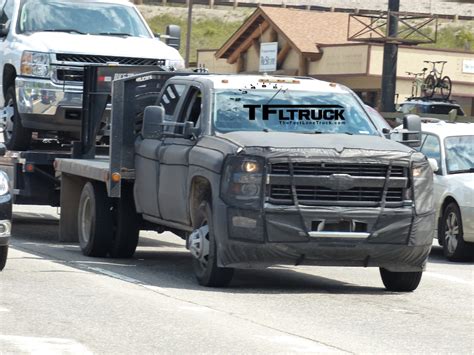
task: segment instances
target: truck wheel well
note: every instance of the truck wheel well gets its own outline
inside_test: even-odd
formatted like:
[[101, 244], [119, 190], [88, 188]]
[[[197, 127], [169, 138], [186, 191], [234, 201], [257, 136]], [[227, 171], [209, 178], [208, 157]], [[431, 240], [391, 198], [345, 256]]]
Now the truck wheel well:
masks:
[[199, 207], [203, 201], [207, 201], [212, 204], [212, 191], [210, 182], [206, 178], [198, 176], [199, 177], [194, 177], [191, 183], [190, 195], [189, 208], [191, 220], [194, 226], [195, 217], [196, 211], [197, 213]]
[[3, 88], [3, 92], [4, 98], [9, 87], [14, 81], [16, 77], [16, 72], [15, 68], [11, 65], [7, 64], [4, 68], [3, 73], [3, 83], [2, 81]]
[[[453, 197], [449, 196], [443, 201], [443, 203], [440, 210], [438, 222], [438, 239], [443, 238], [443, 234], [441, 230], [441, 226], [443, 215], [443, 213], [448, 204], [453, 203], [454, 203], [457, 205], [458, 205], [456, 200]], [[443, 240], [440, 241], [443, 242]]]

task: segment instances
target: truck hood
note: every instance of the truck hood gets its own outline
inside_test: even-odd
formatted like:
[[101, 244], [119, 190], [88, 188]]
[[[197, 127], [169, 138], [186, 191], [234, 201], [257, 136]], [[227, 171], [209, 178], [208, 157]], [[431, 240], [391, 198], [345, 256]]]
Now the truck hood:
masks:
[[71, 33], [51, 32], [36, 32], [29, 34], [21, 34], [22, 41], [26, 47], [36, 51], [54, 53], [88, 54], [89, 55], [106, 55], [126, 57], [143, 58], [182, 60], [181, 56], [177, 50], [154, 38], [128, 37], [101, 36], [93, 35], [83, 35]]
[[239, 131], [222, 134], [218, 136], [243, 148], [256, 147], [260, 147], [282, 149], [310, 149], [308, 148], [333, 149], [341, 153], [345, 149], [353, 149], [379, 151], [393, 151], [405, 153], [413, 153], [412, 149], [400, 143], [376, 136], [337, 134], [309, 134], [278, 132], [248, 132]]

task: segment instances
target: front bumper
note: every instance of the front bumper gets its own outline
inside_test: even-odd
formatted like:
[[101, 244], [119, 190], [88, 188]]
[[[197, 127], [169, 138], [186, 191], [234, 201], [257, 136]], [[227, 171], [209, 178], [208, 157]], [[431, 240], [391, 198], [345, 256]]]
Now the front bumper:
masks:
[[464, 239], [467, 242], [474, 243], [474, 206], [460, 206], [461, 216], [463, 225], [463, 229]]
[[[431, 248], [433, 236], [434, 213], [416, 217], [412, 207], [397, 208], [381, 210], [380, 208], [304, 207], [297, 209], [295, 207], [267, 205], [262, 212], [228, 208], [218, 200], [214, 204], [214, 227], [219, 249], [218, 262], [219, 266], [246, 268], [267, 267], [273, 265], [296, 265], [367, 266], [383, 267], [393, 271], [420, 271], [424, 268]], [[349, 221], [356, 227], [354, 231], [318, 231], [318, 225], [324, 220], [329, 226], [332, 222]]]
[[16, 93], [18, 110], [21, 116], [23, 126], [28, 128], [41, 130], [71, 132], [80, 132], [82, 104], [82, 85], [75, 86], [69, 85], [58, 85], [47, 79], [18, 77], [16, 79]]

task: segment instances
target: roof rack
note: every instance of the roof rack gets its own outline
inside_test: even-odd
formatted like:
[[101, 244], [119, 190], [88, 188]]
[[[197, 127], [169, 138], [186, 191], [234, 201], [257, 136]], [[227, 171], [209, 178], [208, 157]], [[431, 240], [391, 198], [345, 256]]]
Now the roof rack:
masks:
[[407, 101], [416, 101], [435, 102], [442, 102], [446, 103], [457, 104], [457, 103], [455, 100], [439, 98], [431, 97], [410, 97], [405, 100]]

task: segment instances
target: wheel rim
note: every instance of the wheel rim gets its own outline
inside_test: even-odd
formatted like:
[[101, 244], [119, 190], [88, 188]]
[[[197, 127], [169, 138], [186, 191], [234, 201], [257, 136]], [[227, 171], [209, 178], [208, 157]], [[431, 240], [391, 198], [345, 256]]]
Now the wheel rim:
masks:
[[445, 226], [445, 241], [447, 249], [449, 254], [453, 254], [458, 246], [459, 226], [459, 222], [456, 213], [452, 212], [446, 217]]
[[92, 224], [91, 207], [90, 198], [88, 197], [87, 196], [83, 202], [83, 206], [81, 216], [81, 233], [83, 241], [87, 244], [89, 242], [90, 238], [91, 228]]
[[205, 221], [200, 228], [201, 236], [199, 248], [199, 257], [195, 259], [198, 266], [201, 271], [203, 272], [208, 269], [209, 259], [210, 249], [209, 232], [209, 228], [207, 222]]
[[5, 138], [5, 141], [9, 141], [12, 136], [13, 132], [14, 118], [15, 112], [13, 99], [10, 98], [7, 103], [6, 107], [5, 108], [5, 113], [4, 118], [2, 124], [3, 133]]

